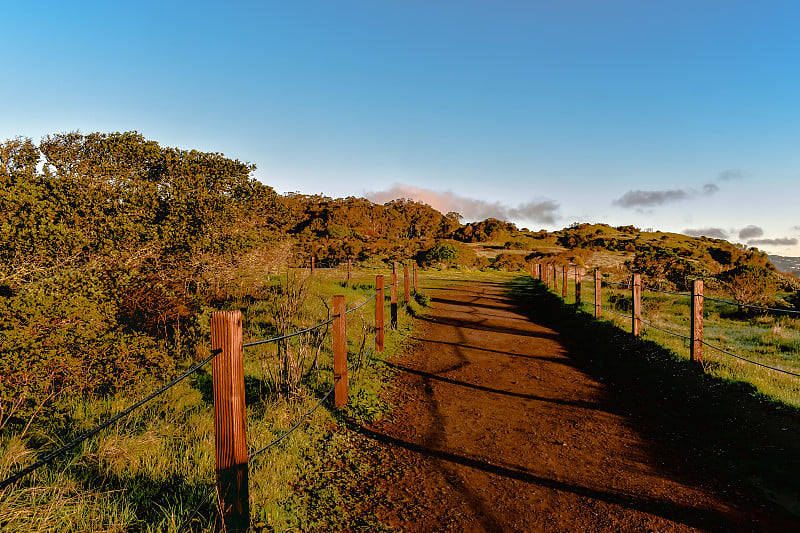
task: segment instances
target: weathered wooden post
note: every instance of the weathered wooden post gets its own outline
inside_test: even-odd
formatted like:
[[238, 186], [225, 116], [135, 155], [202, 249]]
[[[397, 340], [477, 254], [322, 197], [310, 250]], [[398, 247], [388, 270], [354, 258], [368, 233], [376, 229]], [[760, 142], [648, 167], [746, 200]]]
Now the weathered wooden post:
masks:
[[346, 325], [346, 317], [345, 296], [336, 294], [333, 298], [333, 311], [334, 315], [333, 330], [333, 349], [335, 389], [334, 394], [334, 405], [338, 408], [346, 406], [348, 397], [347, 354]]
[[566, 304], [567, 295], [568, 283], [568, 272], [569, 268], [567, 264], [562, 267], [562, 298]]
[[397, 329], [398, 325], [398, 296], [397, 277], [396, 268], [397, 264], [395, 261], [393, 272], [391, 277], [390, 296], [390, 325], [392, 329]]
[[542, 267], [541, 263], [537, 263], [536, 266], [536, 279], [540, 281], [541, 281], [542, 277]]
[[418, 293], [418, 281], [417, 266], [416, 261], [412, 263], [413, 275], [413, 289], [415, 294]]
[[641, 335], [641, 293], [642, 287], [640, 274], [633, 274], [632, 285], [632, 333], [635, 338]]
[[594, 275], [595, 297], [595, 318], [601, 318], [602, 314], [602, 277], [600, 269], [596, 269]]
[[377, 291], [375, 313], [376, 343], [376, 347], [377, 351], [382, 352], [384, 351], [384, 304], [385, 300], [384, 295], [384, 276], [379, 274], [376, 278], [376, 287]]
[[404, 266], [404, 301], [407, 306], [410, 300], [410, 285], [409, 270], [408, 266]]
[[552, 289], [555, 293], [558, 289], [557, 276], [557, 267], [554, 263], [552, 266]]
[[315, 258], [313, 255], [311, 258], [310, 268], [310, 272], [312, 276], [315, 272]]
[[580, 307], [581, 303], [582, 283], [582, 276], [583, 272], [581, 267], [575, 266], [575, 302], [576, 306]]
[[704, 281], [699, 279], [693, 281], [691, 299], [691, 333], [690, 360], [696, 362], [702, 362], [703, 358], [704, 318]]
[[216, 459], [216, 485], [221, 516], [226, 532], [243, 532], [249, 529], [248, 461], [246, 435], [242, 324], [241, 311], [213, 311], [211, 318], [211, 348], [220, 351], [213, 359], [212, 374]]

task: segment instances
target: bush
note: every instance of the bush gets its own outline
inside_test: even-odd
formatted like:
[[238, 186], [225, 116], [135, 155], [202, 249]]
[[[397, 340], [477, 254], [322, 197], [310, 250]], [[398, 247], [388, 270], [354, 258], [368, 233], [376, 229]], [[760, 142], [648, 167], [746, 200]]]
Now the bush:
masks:
[[741, 265], [721, 273], [717, 277], [723, 288], [728, 291], [735, 301], [741, 305], [756, 305], [773, 296], [778, 287], [778, 280], [774, 272], [765, 266], [757, 265]]
[[438, 244], [424, 253], [422, 258], [423, 264], [429, 266], [441, 263], [452, 265], [456, 263], [458, 256], [458, 251], [454, 245], [447, 243], [442, 244]]
[[65, 270], [56, 275], [25, 286], [0, 299], [0, 410], [5, 410], [23, 395], [25, 400], [16, 407], [17, 416], [27, 416], [49, 398], [65, 391], [82, 395], [90, 395], [110, 393], [139, 382], [144, 375], [169, 373], [175, 368], [175, 359], [166, 344], [131, 328], [123, 328], [117, 319], [119, 309], [102, 270], [95, 268]]
[[526, 270], [527, 266], [524, 255], [518, 254], [499, 254], [491, 265], [491, 268], [498, 270], [502, 270], [511, 272], [514, 271]]

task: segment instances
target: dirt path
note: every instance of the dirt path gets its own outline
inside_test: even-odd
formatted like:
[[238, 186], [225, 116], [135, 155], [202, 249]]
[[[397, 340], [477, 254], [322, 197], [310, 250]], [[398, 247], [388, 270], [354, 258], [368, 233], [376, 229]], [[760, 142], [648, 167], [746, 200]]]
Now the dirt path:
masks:
[[392, 505], [380, 512], [382, 520], [404, 531], [798, 531], [799, 525], [775, 517], [753, 498], [696, 472], [684, 453], [662, 440], [655, 427], [615, 406], [614, 396], [605, 385], [580, 368], [559, 334], [521, 315], [501, 284], [471, 282], [431, 289], [433, 308], [417, 330], [414, 354], [392, 362], [401, 373], [392, 400], [399, 405], [388, 419], [364, 432], [396, 463], [400, 473], [381, 487]]

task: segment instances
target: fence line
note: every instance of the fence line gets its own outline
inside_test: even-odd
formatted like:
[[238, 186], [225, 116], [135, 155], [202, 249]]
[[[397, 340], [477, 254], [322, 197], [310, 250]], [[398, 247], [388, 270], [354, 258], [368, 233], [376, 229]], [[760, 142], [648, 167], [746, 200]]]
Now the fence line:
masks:
[[[226, 530], [245, 530], [249, 524], [249, 509], [247, 479], [247, 461], [278, 443], [294, 431], [333, 394], [335, 407], [342, 408], [348, 403], [348, 372], [360, 364], [373, 347], [383, 352], [383, 308], [385, 304], [383, 275], [376, 278], [375, 292], [363, 302], [347, 311], [343, 295], [333, 295], [334, 315], [326, 321], [292, 334], [239, 345], [244, 348], [291, 337], [333, 323], [334, 384], [317, 404], [309, 411], [289, 430], [269, 444], [237, 461], [228, 451], [246, 447], [246, 430], [239, 431], [228, 424], [233, 420], [235, 427], [237, 417], [223, 412], [229, 405], [235, 405], [240, 412], [238, 417], [244, 418], [243, 356], [236, 346], [227, 346], [227, 351], [220, 355], [231, 367], [220, 372], [225, 376], [233, 376], [238, 383], [232, 389], [218, 390], [215, 382], [215, 427], [218, 417], [226, 424], [215, 430], [217, 445], [217, 489], [221, 518]], [[361, 308], [375, 298], [375, 335], [370, 346], [359, 354], [357, 361], [348, 366], [346, 339], [347, 315]], [[233, 338], [241, 338], [241, 319], [216, 322], [213, 317], [219, 313], [220, 318], [229, 318], [221, 312], [215, 312], [212, 316], [212, 339], [226, 336], [220, 333], [215, 334], [213, 328], [216, 323], [221, 329], [234, 330], [229, 336]], [[397, 309], [397, 263], [395, 263], [390, 285], [391, 326], [396, 329], [398, 324]], [[405, 267], [404, 276], [404, 311], [410, 300], [410, 271]], [[227, 473], [232, 470], [239, 472], [234, 480]], [[219, 415], [217, 397], [222, 410]]]
[[642, 323], [652, 328], [668, 334], [674, 336], [689, 340], [692, 340], [691, 337], [667, 330], [655, 325], [650, 322], [642, 320]]
[[104, 422], [85, 432], [60, 448], [48, 454], [44, 457], [36, 462], [8, 477], [0, 482], [0, 490], [47, 464], [57, 457], [68, 451], [118, 420], [126, 416], [130, 413], [153, 399], [174, 386], [209, 363], [220, 351], [214, 350], [211, 355], [199, 363], [183, 374], [174, 379], [149, 395], [120, 412]]
[[643, 287], [643, 289], [648, 291], [653, 292], [661, 293], [670, 295], [686, 297], [691, 296], [691, 293], [688, 293], [674, 292], [658, 289], [651, 287]]
[[294, 337], [320, 328], [333, 322], [339, 315], [337, 314], [325, 321], [305, 329], [288, 334], [272, 338], [249, 342], [242, 345], [243, 348], [246, 348], [278, 341]]
[[743, 308], [776, 312], [790, 314], [796, 314], [800, 315], [800, 311], [796, 310], [776, 308], [759, 306], [739, 303], [732, 301], [725, 300], [709, 297], [705, 297], [706, 300], [713, 301]]
[[[800, 311], [744, 304], [733, 301], [705, 296], [703, 290], [703, 280], [697, 280], [693, 282], [692, 292], [686, 293], [667, 291], [650, 287], [644, 287], [641, 283], [639, 274], [633, 274], [631, 283], [621, 283], [601, 279], [600, 269], [595, 269], [595, 276], [585, 276], [576, 271], [576, 282], [575, 301], [576, 305], [582, 305], [579, 279], [595, 279], [595, 317], [601, 318], [600, 309], [632, 320], [631, 330], [633, 335], [637, 337], [641, 334], [640, 324], [667, 334], [690, 341], [690, 360], [695, 361], [702, 361], [702, 350], [704, 346], [746, 362], [789, 375], [800, 377], [799, 373], [768, 365], [738, 355], [717, 346], [707, 343], [704, 339], [703, 301], [707, 300], [743, 308], [790, 314], [800, 314]], [[665, 329], [641, 318], [641, 290], [690, 298], [690, 316], [691, 320], [690, 335], [686, 335]], [[602, 305], [599, 292], [604, 284], [631, 290], [632, 302], [632, 311], [627, 315]], [[532, 276], [554, 289], [556, 293], [560, 292], [566, 301], [567, 267], [563, 267], [564, 277], [564, 287], [559, 292], [554, 278], [551, 285], [549, 277], [551, 269], [549, 265], [533, 264], [531, 268]], [[557, 271], [553, 265], [552, 270], [554, 276]], [[578, 266], [572, 266], [577, 270]]]
[[718, 351], [724, 353], [737, 359], [745, 361], [762, 367], [776, 371], [794, 376], [800, 377], [800, 374], [785, 370], [780, 368], [774, 367], [739, 356], [728, 351], [703, 341], [703, 345]]
[[[391, 289], [392, 327], [397, 328], [397, 263], [395, 261], [391, 283], [384, 285], [382, 274], [376, 277], [376, 290], [363, 302], [348, 310], [337, 313], [327, 320], [313, 326], [281, 336], [243, 343], [240, 314], [238, 320], [230, 321], [231, 312], [219, 311], [212, 313], [212, 342], [224, 345], [213, 349], [208, 357], [154, 392], [32, 464], [16, 472], [0, 482], [0, 491], [55, 459], [176, 385], [214, 360], [214, 389], [215, 433], [219, 434], [221, 428], [216, 427], [220, 419], [230, 423], [230, 413], [220, 413], [220, 406], [225, 403], [223, 396], [241, 394], [240, 401], [233, 401], [242, 409], [240, 415], [244, 417], [243, 349], [287, 339], [307, 333], [338, 321], [346, 334], [346, 315], [356, 311], [376, 298], [375, 327], [376, 332], [369, 347], [360, 353], [353, 365], [345, 366], [343, 374], [335, 376], [334, 383], [315, 406], [304, 414], [294, 426], [265, 446], [247, 454], [244, 463], [244, 484], [246, 497], [247, 462], [282, 441], [298, 428], [335, 392], [347, 383], [347, 371], [352, 369], [354, 365], [358, 368], [373, 348], [383, 352], [383, 324], [384, 289]], [[242, 495], [239, 491], [232, 495], [227, 490], [221, 491], [220, 473], [233, 467], [240, 468], [242, 464], [220, 465], [220, 457], [231, 453], [227, 449], [221, 454], [217, 440], [217, 482], [213, 491], [197, 505], [177, 531], [183, 531], [191, 522], [205, 503], [217, 492], [221, 506], [220, 513], [225, 529], [232, 531], [249, 528], [249, 511], [247, 502], [238, 501], [234, 507], [238, 507], [238, 515], [230, 520], [231, 507], [225, 504]], [[233, 390], [222, 391], [219, 387], [216, 369], [225, 367], [224, 363], [236, 359], [240, 369], [225, 368], [226, 380], [233, 378]], [[410, 300], [410, 280], [409, 268], [404, 268], [404, 311]], [[417, 293], [417, 268], [413, 263], [413, 289]], [[344, 343], [344, 353], [334, 354], [334, 359], [339, 355], [343, 355], [346, 365], [346, 338], [338, 340]], [[244, 430], [237, 436], [237, 431], [232, 431], [233, 437], [245, 439]], [[344, 296], [334, 296], [334, 301], [340, 300], [343, 310]], [[348, 262], [348, 282], [351, 277], [351, 264]], [[313, 256], [311, 263], [312, 274], [315, 267]], [[221, 326], [228, 331], [219, 331]], [[334, 352], [340, 351], [334, 345]], [[243, 525], [245, 516], [247, 524]]]

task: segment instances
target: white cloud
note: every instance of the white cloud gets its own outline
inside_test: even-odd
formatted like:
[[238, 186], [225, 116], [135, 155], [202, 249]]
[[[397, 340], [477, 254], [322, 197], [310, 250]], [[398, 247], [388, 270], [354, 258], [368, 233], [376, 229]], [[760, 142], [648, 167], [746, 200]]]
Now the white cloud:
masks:
[[525, 220], [554, 225], [559, 207], [559, 203], [546, 199], [531, 201], [514, 207], [497, 202], [493, 202], [460, 196], [450, 191], [441, 192], [402, 184], [395, 184], [387, 190], [364, 193], [365, 197], [374, 202], [383, 204], [396, 199], [406, 198], [425, 203], [442, 213], [457, 212], [466, 220], [481, 220], [492, 217], [503, 220]]
[[700, 190], [692, 189], [654, 190], [656, 191], [635, 190], [631, 190], [612, 202], [613, 205], [617, 205], [626, 208], [639, 208], [656, 206], [685, 200], [699, 196], [709, 196], [719, 192], [719, 186], [710, 183], [704, 185]]

